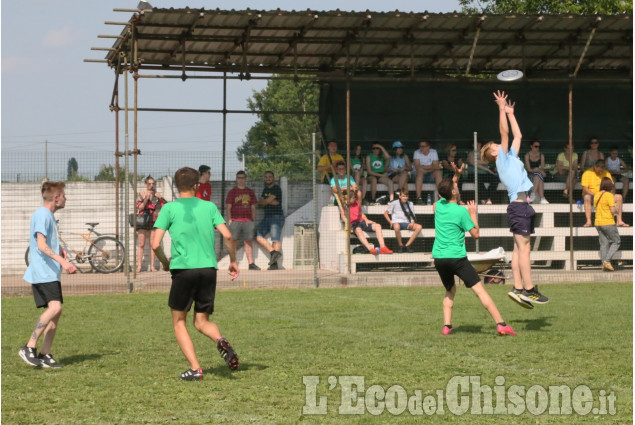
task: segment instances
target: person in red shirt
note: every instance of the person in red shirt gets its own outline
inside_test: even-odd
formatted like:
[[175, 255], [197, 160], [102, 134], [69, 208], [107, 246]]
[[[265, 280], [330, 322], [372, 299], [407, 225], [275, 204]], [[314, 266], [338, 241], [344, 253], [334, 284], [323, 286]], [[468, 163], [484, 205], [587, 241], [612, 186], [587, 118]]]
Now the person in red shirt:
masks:
[[[368, 219], [366, 215], [362, 212], [360, 203], [358, 198], [360, 191], [350, 191], [349, 215], [351, 224], [353, 231], [362, 245], [366, 247], [370, 253], [374, 255], [383, 254], [391, 254], [394, 252], [385, 246], [381, 225]], [[364, 234], [364, 232], [375, 232], [379, 244], [379, 248], [372, 248]]]
[[255, 224], [257, 199], [254, 191], [246, 186], [246, 172], [241, 170], [236, 175], [236, 186], [228, 192], [226, 199], [226, 218], [234, 243], [240, 240], [244, 241], [245, 253], [249, 263], [249, 270], [261, 270], [254, 262], [253, 253], [253, 240], [255, 236]]
[[199, 186], [196, 193], [196, 197], [203, 200], [211, 201], [211, 186], [210, 182], [211, 174], [210, 167], [206, 165], [201, 165], [199, 168], [200, 177], [199, 182]]

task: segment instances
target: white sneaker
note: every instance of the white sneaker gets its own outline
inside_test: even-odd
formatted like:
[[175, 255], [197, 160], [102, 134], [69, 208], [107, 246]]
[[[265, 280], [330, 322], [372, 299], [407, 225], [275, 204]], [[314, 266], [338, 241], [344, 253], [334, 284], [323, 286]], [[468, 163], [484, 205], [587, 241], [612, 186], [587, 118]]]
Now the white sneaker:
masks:
[[529, 197], [529, 202], [532, 203], [535, 201], [535, 195], [533, 192]]
[[540, 204], [549, 204], [549, 201], [545, 198], [544, 197], [540, 200]]

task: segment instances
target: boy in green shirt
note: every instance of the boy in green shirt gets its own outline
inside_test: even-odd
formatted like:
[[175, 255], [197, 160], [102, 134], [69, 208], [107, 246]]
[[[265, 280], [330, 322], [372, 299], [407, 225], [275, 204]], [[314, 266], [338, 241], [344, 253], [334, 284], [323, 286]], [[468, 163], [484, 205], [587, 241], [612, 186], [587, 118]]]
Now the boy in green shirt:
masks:
[[[217, 348], [230, 369], [235, 370], [239, 365], [239, 358], [227, 340], [221, 336], [218, 326], [208, 318], [213, 312], [216, 286], [217, 262], [214, 250], [214, 227], [218, 230], [225, 240], [230, 258], [229, 274], [232, 280], [237, 279], [239, 272], [232, 236], [215, 204], [211, 202], [201, 200], [195, 196], [199, 185], [199, 172], [191, 168], [185, 167], [176, 171], [174, 181], [181, 196], [176, 201], [168, 203], [162, 209], [154, 225], [155, 231], [150, 245], [166, 271], [171, 271], [172, 281], [168, 304], [171, 309], [173, 325], [177, 343], [190, 364], [190, 368], [179, 376], [181, 380], [203, 380], [203, 373], [197, 358], [192, 340], [186, 326], [187, 315], [194, 302], [194, 325], [197, 330], [216, 342]], [[167, 259], [161, 247], [162, 238], [167, 230], [172, 238], [171, 259]]]
[[479, 230], [476, 214], [476, 204], [472, 201], [467, 201], [467, 210], [458, 204], [460, 197], [457, 183], [464, 166], [459, 169], [452, 163], [455, 172], [454, 177], [449, 177], [441, 181], [438, 186], [438, 193], [441, 198], [435, 205], [435, 239], [432, 251], [435, 265], [446, 291], [443, 302], [444, 324], [442, 335], [449, 335], [452, 331], [452, 311], [456, 290], [455, 275], [461, 279], [467, 288], [471, 288], [497, 324], [497, 331], [499, 335], [516, 335], [513, 329], [504, 322], [496, 306], [486, 290], [477, 272], [467, 258], [465, 246], [465, 232], [469, 232], [473, 238], [479, 238]]

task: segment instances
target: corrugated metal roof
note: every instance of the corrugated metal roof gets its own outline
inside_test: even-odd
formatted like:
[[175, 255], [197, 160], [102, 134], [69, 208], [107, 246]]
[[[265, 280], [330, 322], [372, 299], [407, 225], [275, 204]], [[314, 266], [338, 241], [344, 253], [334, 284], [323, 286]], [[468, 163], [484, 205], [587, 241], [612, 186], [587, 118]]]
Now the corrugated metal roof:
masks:
[[155, 9], [134, 14], [106, 57], [112, 66], [123, 51], [127, 56], [124, 65], [133, 62], [139, 69], [188, 70], [216, 72], [255, 73], [288, 73], [344, 75], [376, 73], [403, 74], [407, 76], [438, 74], [464, 75], [468, 69], [470, 74], [493, 73], [508, 69], [521, 69], [530, 77], [547, 73], [567, 76], [572, 73], [585, 51], [578, 75], [609, 71], [632, 79], [632, 15], [478, 15], [396, 12], [285, 11], [165, 9]]

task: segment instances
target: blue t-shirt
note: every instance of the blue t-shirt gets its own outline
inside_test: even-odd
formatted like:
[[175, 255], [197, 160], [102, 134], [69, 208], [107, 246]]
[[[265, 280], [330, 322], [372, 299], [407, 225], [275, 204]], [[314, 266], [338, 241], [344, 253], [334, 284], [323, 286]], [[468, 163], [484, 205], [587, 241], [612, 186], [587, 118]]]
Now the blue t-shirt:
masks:
[[499, 154], [496, 160], [496, 165], [500, 180], [505, 186], [507, 190], [510, 202], [516, 201], [518, 192], [526, 192], [532, 189], [533, 185], [529, 179], [524, 165], [513, 147], [510, 147], [507, 153], [503, 153], [502, 145], [499, 149]]
[[32, 284], [46, 283], [61, 280], [61, 264], [47, 256], [38, 249], [37, 238], [38, 233], [42, 234], [46, 239], [47, 245], [51, 248], [54, 253], [59, 253], [60, 247], [56, 220], [53, 213], [47, 207], [41, 207], [33, 213], [30, 225], [29, 248], [30, 246], [30, 263], [23, 277], [24, 280]]
[[[347, 188], [350, 186], [351, 187], [357, 183], [355, 181], [351, 176], [348, 180], [348, 184], [347, 181], [346, 176], [343, 177], [345, 178], [338, 178], [339, 187], [343, 189]], [[336, 186], [335, 179], [335, 177], [332, 177], [330, 181], [330, 186], [332, 187]]]

